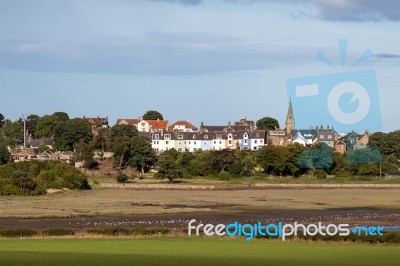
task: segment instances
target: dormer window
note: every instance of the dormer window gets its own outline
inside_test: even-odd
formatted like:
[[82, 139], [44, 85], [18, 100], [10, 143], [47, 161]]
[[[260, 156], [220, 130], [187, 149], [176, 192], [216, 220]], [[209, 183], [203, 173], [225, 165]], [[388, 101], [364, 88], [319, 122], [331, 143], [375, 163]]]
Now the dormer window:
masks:
[[154, 137], [157, 141], [159, 138], [159, 134], [155, 134]]
[[193, 139], [197, 138], [196, 137], [196, 135], [193, 135]]
[[180, 134], [176, 137], [179, 139], [183, 139], [183, 135], [180, 135]]
[[204, 135], [204, 139], [208, 139], [208, 135]]

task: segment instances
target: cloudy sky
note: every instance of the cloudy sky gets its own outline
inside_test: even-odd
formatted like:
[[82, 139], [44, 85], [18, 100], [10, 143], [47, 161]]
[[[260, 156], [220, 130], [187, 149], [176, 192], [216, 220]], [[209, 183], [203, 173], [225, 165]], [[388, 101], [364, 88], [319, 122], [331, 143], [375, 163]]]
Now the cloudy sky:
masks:
[[[282, 124], [285, 119], [289, 97], [286, 88], [286, 81], [291, 78], [322, 75], [348, 71], [353, 62], [369, 48], [374, 55], [350, 71], [372, 69], [376, 71], [384, 131], [400, 129], [398, 100], [400, 96], [399, 84], [400, 42], [400, 2], [396, 0], [377, 1], [371, 0], [265, 0], [67, 0], [63, 1], [41, 0], [2, 0], [0, 4], [0, 73], [1, 99], [0, 112], [10, 119], [17, 119], [22, 113], [43, 115], [59, 111], [68, 112], [71, 117], [94, 116], [109, 116], [112, 125], [118, 117], [132, 118], [141, 116], [147, 109], [157, 109], [171, 122], [182, 119], [188, 120], [197, 125], [202, 121], [206, 124], [222, 124], [245, 117], [256, 120], [264, 116], [276, 117]], [[348, 39], [347, 59], [342, 67], [338, 45], [338, 39]], [[318, 50], [339, 67], [333, 68], [317, 60], [315, 56]]]

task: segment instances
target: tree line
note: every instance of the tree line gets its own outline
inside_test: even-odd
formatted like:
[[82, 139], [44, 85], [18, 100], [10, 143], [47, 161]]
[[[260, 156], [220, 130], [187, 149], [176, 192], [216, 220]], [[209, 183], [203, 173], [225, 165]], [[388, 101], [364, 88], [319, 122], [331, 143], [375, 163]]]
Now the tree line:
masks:
[[[96, 134], [92, 133], [91, 125], [83, 119], [79, 118], [70, 119], [68, 113], [58, 112], [40, 117], [36, 115], [29, 115], [26, 122], [28, 132], [36, 137], [53, 137], [55, 141], [55, 149], [62, 151], [74, 151], [77, 161], [81, 161], [86, 169], [97, 168], [97, 162], [93, 159], [95, 151], [101, 154], [107, 151], [113, 152], [114, 166], [120, 173], [128, 166], [134, 167], [141, 173], [145, 173], [151, 168], [157, 167], [157, 177], [173, 180], [180, 177], [201, 176], [215, 176], [224, 179], [246, 176], [260, 175], [291, 176], [295, 178], [305, 174], [323, 177], [327, 175], [350, 176], [378, 175], [382, 172], [398, 172], [400, 156], [400, 130], [388, 133], [376, 132], [370, 138], [370, 142], [367, 148], [348, 152], [343, 155], [334, 151], [324, 143], [307, 147], [296, 144], [285, 146], [279, 146], [267, 145], [258, 151], [232, 150], [187, 152], [179, 153], [173, 149], [157, 155], [151, 146], [151, 140], [140, 135], [134, 125], [115, 125], [110, 128], [99, 128]], [[7, 120], [0, 113], [0, 165], [9, 162], [10, 156], [6, 146], [14, 147], [23, 142], [23, 121], [19, 120], [14, 122]], [[269, 130], [279, 127], [279, 123], [273, 118], [265, 117], [257, 121], [257, 128]], [[160, 112], [152, 110], [143, 114], [143, 119], [164, 119]]]

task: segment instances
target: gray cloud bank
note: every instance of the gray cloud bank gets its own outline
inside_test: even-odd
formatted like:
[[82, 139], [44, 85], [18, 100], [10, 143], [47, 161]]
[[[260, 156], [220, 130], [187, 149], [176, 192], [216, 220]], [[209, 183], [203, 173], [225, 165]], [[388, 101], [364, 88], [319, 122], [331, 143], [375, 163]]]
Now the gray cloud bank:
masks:
[[[256, 2], [261, 3], [280, 3], [293, 4], [307, 6], [311, 6], [316, 9], [317, 13], [312, 15], [307, 13], [301, 12], [295, 15], [312, 16], [322, 20], [337, 21], [382, 21], [386, 20], [395, 21], [400, 21], [400, 1], [396, 0], [387, 0], [383, 1], [369, 0], [219, 0], [235, 4], [251, 4]], [[189, 5], [207, 4], [216, 1], [208, 0], [149, 0], [156, 2], [165, 2]]]

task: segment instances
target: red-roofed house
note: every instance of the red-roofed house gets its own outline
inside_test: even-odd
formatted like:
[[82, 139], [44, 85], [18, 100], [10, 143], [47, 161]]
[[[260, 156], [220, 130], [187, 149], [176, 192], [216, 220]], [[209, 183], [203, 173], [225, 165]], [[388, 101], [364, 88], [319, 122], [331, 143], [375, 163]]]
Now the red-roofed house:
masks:
[[141, 132], [157, 132], [166, 131], [168, 127], [168, 120], [143, 120], [138, 123], [138, 131]]
[[181, 120], [176, 122], [170, 126], [168, 127], [168, 131], [189, 132], [193, 132], [198, 130], [198, 128], [196, 127], [188, 121]]

